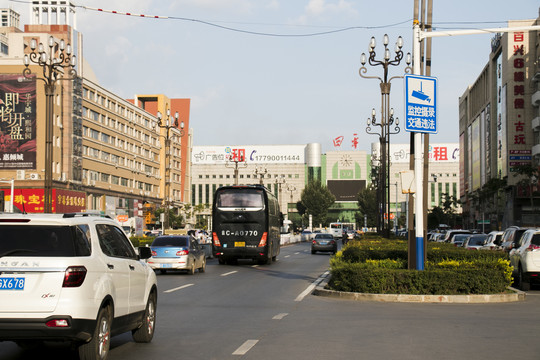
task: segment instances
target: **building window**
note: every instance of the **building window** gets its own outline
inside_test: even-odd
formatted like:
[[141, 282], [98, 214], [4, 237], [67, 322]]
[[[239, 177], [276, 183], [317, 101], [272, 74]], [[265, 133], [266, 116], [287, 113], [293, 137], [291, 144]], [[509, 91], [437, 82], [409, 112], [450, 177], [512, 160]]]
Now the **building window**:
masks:
[[203, 185], [201, 184], [199, 184], [198, 204], [202, 204], [203, 202]]

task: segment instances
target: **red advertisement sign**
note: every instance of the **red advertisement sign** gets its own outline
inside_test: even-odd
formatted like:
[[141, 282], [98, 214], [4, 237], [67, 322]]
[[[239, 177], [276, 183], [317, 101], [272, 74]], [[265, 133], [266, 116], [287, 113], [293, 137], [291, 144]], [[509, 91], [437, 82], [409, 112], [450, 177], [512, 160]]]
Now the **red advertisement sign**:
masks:
[[34, 74], [30, 78], [26, 78], [20, 74], [0, 74], [0, 169], [36, 169], [36, 79]]
[[[52, 204], [52, 213], [60, 213], [81, 212], [86, 209], [86, 193], [78, 191], [59, 189], [53, 189]], [[31, 213], [42, 213], [44, 210], [44, 189], [27, 189], [15, 188], [14, 193], [14, 207], [15, 207], [22, 212]], [[6, 197], [7, 196], [11, 195], [11, 189], [9, 188], [2, 189]]]

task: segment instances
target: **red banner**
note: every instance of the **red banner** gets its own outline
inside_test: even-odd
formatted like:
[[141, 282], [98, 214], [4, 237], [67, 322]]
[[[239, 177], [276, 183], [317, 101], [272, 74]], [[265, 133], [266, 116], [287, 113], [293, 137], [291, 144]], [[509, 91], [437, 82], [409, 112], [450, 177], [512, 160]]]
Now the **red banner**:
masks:
[[[86, 210], [86, 193], [78, 191], [59, 189], [53, 189], [52, 204], [52, 213], [60, 213], [81, 212]], [[27, 189], [15, 188], [14, 193], [14, 206], [22, 212], [31, 213], [42, 213], [44, 210], [44, 189], [40, 188], [36, 189]], [[11, 191], [9, 187], [6, 189], [2, 189], [6, 197], [10, 195]]]

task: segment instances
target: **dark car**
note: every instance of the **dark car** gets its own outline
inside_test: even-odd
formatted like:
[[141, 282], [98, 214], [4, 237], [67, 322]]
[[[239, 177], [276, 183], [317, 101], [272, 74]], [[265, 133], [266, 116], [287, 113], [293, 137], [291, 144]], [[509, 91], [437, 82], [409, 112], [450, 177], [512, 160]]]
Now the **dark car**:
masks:
[[501, 241], [501, 248], [508, 253], [511, 249], [515, 248], [524, 232], [528, 230], [529, 228], [514, 226], [509, 226], [504, 232]]
[[463, 247], [469, 250], [478, 250], [483, 246], [485, 245], [487, 240], [488, 236], [487, 234], [475, 234], [468, 237], [463, 244]]
[[194, 237], [187, 235], [166, 235], [156, 237], [152, 243], [151, 247], [152, 257], [147, 262], [150, 267], [155, 270], [159, 269], [162, 274], [169, 270], [187, 270], [189, 274], [194, 274], [197, 268], [200, 272], [205, 272], [206, 266], [206, 258], [204, 250], [200, 246]]
[[472, 234], [472, 232], [468, 230], [450, 230], [446, 232], [442, 242], [453, 243], [453, 237], [458, 234]]
[[459, 247], [463, 247], [464, 242], [471, 236], [473, 236], [470, 234], [455, 234], [452, 238], [451, 243], [455, 245], [453, 246]]
[[334, 255], [337, 251], [337, 243], [334, 239], [332, 234], [321, 233], [316, 235], [312, 242], [311, 249], [311, 253], [314, 254], [318, 251], [327, 252], [332, 252]]

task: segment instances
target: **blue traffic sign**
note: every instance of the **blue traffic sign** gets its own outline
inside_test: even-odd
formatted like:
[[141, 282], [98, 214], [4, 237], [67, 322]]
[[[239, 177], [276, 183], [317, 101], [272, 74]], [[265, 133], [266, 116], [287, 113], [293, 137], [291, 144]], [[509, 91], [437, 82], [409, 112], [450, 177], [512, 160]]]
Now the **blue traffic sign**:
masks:
[[433, 77], [429, 77], [417, 75], [407, 75], [404, 76], [405, 82], [405, 97], [406, 101], [405, 108], [405, 131], [412, 132], [432, 133], [434, 134], [438, 132], [437, 127], [436, 111], [437, 107], [437, 79]]

